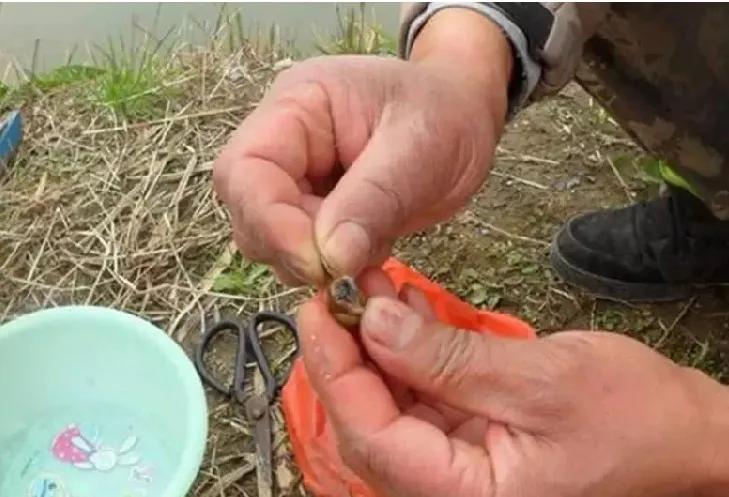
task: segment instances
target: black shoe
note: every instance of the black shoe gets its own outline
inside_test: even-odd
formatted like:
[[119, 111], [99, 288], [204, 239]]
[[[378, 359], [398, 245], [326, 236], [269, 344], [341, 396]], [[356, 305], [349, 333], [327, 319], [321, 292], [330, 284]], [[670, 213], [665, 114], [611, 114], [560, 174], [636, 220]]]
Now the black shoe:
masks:
[[678, 300], [689, 297], [698, 286], [729, 282], [729, 221], [719, 221], [698, 198], [683, 190], [670, 188], [669, 194], [646, 203], [640, 203], [626, 208], [593, 212], [571, 219], [559, 232], [552, 243], [551, 260], [555, 271], [568, 283], [580, 287], [593, 295], [605, 298], [637, 302]]

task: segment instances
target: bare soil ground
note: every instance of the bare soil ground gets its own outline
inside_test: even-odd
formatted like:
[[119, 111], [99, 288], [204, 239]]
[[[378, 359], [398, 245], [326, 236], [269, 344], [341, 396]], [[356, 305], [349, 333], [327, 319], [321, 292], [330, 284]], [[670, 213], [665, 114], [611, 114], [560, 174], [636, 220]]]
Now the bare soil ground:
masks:
[[[160, 117], [130, 126], [86, 104], [84, 85], [61, 89], [34, 99], [24, 107], [29, 126], [26, 141], [10, 175], [0, 181], [0, 322], [37, 308], [70, 303], [102, 304], [141, 314], [166, 330], [189, 351], [211, 319], [227, 313], [243, 317], [260, 309], [291, 311], [309, 292], [281, 288], [266, 269], [232, 255], [227, 215], [213, 195], [210, 174], [212, 160], [232, 128], [256, 104], [266, 83], [279, 67], [274, 61], [244, 50], [223, 58], [202, 54], [181, 60], [177, 91], [164, 102]], [[682, 363], [703, 369], [723, 381], [729, 375], [726, 289], [713, 289], [684, 302], [649, 307], [593, 300], [556, 280], [548, 264], [548, 242], [561, 224], [572, 215], [592, 209], [622, 205], [657, 194], [657, 184], [648, 181], [640, 165], [645, 156], [578, 87], [569, 87], [561, 96], [527, 109], [512, 125], [500, 144], [493, 175], [465, 211], [449, 222], [401, 241], [396, 255], [475, 305], [518, 315], [546, 334], [564, 329], [605, 329], [631, 335]], [[237, 497], [256, 494], [251, 433], [239, 407], [211, 393], [209, 450], [191, 497]], [[281, 413], [276, 414], [276, 495], [302, 495], [306, 493], [291, 461]], [[281, 373], [294, 350], [289, 340], [274, 329], [265, 342]], [[223, 341], [216, 346], [212, 367], [229, 376], [233, 343]]]
[[638, 306], [592, 299], [558, 281], [550, 269], [548, 258], [548, 244], [562, 223], [574, 215], [595, 209], [626, 205], [658, 195], [658, 184], [650, 180], [641, 165], [649, 159], [581, 89], [571, 85], [558, 97], [531, 107], [513, 123], [500, 144], [493, 175], [465, 212], [452, 222], [403, 243], [400, 248], [405, 258], [471, 302], [515, 314], [529, 321], [543, 333], [567, 329], [600, 329], [629, 334], [683, 364], [698, 367], [723, 380], [728, 373], [726, 289], [722, 287], [706, 290], [687, 301], [660, 305]]

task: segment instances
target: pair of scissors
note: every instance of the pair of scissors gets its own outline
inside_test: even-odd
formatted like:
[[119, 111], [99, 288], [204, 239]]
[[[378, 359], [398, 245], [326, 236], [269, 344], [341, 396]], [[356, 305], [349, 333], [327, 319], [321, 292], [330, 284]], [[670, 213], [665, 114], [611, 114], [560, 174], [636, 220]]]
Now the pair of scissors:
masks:
[[[272, 461], [272, 436], [270, 407], [275, 401], [279, 390], [285, 379], [281, 383], [277, 382], [261, 345], [259, 331], [262, 326], [269, 323], [281, 325], [292, 334], [297, 353], [299, 346], [297, 330], [293, 319], [285, 314], [273, 312], [258, 312], [246, 323], [235, 320], [224, 320], [216, 323], [205, 332], [200, 343], [196, 349], [194, 360], [195, 366], [204, 383], [220, 393], [232, 398], [244, 407], [247, 419], [254, 425], [253, 435], [256, 446], [256, 470], [259, 497], [270, 497], [272, 493], [273, 478]], [[214, 376], [206, 366], [204, 360], [213, 339], [224, 331], [237, 335], [237, 348], [234, 373], [232, 384], [226, 386]], [[256, 382], [252, 394], [246, 396], [246, 367], [251, 359], [256, 365], [262, 378], [262, 384]]]

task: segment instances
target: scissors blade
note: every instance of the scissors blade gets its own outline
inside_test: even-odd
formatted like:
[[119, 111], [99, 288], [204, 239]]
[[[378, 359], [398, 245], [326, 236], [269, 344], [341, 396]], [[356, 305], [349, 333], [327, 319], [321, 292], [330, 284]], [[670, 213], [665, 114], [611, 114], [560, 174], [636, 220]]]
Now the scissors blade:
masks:
[[258, 497], [271, 497], [273, 493], [272, 450], [271, 435], [270, 414], [267, 408], [262, 418], [257, 422], [254, 431], [256, 440], [257, 450], [257, 459], [256, 463], [257, 471], [258, 493]]
[[246, 409], [249, 420], [254, 423], [254, 439], [256, 447], [256, 466], [258, 497], [273, 497], [272, 439], [270, 409], [265, 393], [265, 385], [262, 376], [257, 369], [254, 378], [254, 394], [246, 401]]

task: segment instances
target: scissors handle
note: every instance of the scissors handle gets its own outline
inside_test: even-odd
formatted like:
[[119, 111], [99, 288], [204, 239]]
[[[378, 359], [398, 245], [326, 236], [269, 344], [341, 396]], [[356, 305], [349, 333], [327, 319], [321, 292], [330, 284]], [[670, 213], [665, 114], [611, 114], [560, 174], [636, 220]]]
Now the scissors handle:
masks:
[[[264, 311], [254, 315], [247, 325], [234, 320], [224, 320], [217, 323], [207, 330], [196, 350], [194, 360], [195, 366], [203, 381], [215, 390], [222, 394], [234, 397], [240, 404], [245, 404], [245, 369], [249, 359], [248, 353], [252, 354], [264, 380], [266, 401], [270, 404], [275, 399], [279, 386], [269, 364], [262, 347], [259, 335], [259, 328], [270, 321], [284, 326], [293, 335], [296, 351], [300, 347], [295, 323], [292, 318], [284, 314]], [[224, 385], [209, 371], [204, 362], [204, 357], [213, 339], [225, 331], [231, 332], [237, 336], [237, 347], [233, 383], [229, 386]]]
[[[205, 383], [218, 392], [227, 396], [234, 395], [236, 390], [238, 381], [244, 379], [244, 371], [246, 360], [246, 337], [243, 326], [239, 322], [230, 320], [224, 320], [218, 322], [206, 331], [202, 338], [200, 343], [196, 349], [194, 359], [195, 367]], [[236, 354], [234, 380], [233, 385], [227, 386], [223, 384], [209, 371], [204, 362], [204, 356], [208, 349], [212, 340], [224, 331], [233, 332], [237, 337], [237, 349]], [[243, 384], [239, 387], [242, 391]]]
[[265, 355], [262, 349], [258, 332], [260, 326], [268, 322], [278, 323], [288, 329], [291, 333], [295, 342], [295, 346], [297, 350], [299, 346], [298, 335], [295, 323], [289, 316], [280, 313], [263, 311], [254, 315], [250, 325], [247, 329], [248, 335], [248, 340], [264, 381], [265, 387], [265, 395], [269, 403], [273, 401], [279, 387]]

